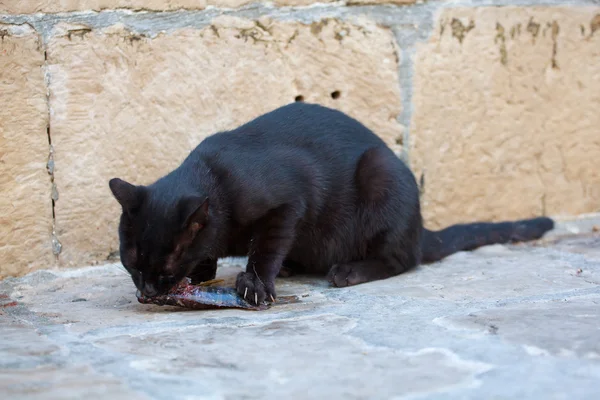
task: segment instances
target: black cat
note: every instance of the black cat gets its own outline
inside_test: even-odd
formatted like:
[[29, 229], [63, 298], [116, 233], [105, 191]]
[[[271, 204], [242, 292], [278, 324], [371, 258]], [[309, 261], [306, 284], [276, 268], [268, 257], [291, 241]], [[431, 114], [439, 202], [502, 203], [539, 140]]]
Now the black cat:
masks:
[[293, 103], [270, 112], [234, 130], [215, 134], [205, 139], [176, 169], [149, 186], [135, 186], [117, 178], [109, 182], [110, 189], [123, 208], [119, 228], [121, 262], [130, 273], [137, 288], [147, 296], [161, 295], [186, 276], [196, 282], [214, 279], [218, 259], [227, 256], [249, 256], [246, 271], [239, 274], [236, 284], [239, 293], [251, 302], [275, 301], [274, 281], [277, 275], [297, 272], [327, 274], [332, 286], [343, 287], [395, 276], [425, 262], [433, 262], [458, 251], [473, 249], [484, 245], [537, 239], [553, 228], [554, 222], [547, 217], [513, 222], [455, 225], [436, 233], [422, 228], [418, 187], [411, 171], [376, 135], [360, 123], [339, 111], [304, 103]]

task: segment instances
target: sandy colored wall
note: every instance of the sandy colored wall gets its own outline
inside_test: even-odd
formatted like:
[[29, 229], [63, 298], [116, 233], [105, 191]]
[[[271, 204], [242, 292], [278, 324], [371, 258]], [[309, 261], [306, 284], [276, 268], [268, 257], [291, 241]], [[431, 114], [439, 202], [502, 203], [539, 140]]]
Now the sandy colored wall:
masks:
[[39, 268], [83, 265], [103, 262], [116, 256], [118, 207], [108, 191], [107, 180], [115, 176], [146, 184], [175, 167], [200, 140], [215, 131], [230, 128], [299, 97], [343, 110], [369, 126], [409, 162], [422, 184], [425, 222], [434, 229], [451, 223], [548, 215], [574, 215], [600, 211], [600, 23], [600, 8], [591, 1], [432, 1], [424, 3], [372, 1], [311, 5], [306, 0], [283, 0], [267, 4], [233, 0], [152, 0], [0, 1], [0, 216], [0, 277], [20, 275]]

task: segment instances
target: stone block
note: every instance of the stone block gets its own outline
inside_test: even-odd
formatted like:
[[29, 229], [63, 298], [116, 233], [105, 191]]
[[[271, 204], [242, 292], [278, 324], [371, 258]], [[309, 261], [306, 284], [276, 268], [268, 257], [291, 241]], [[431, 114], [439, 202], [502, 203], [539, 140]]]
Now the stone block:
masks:
[[424, 214], [428, 225], [435, 228], [454, 223], [477, 220], [499, 220], [544, 215], [576, 215], [600, 210], [600, 112], [600, 7], [550, 7], [544, 8], [484, 7], [445, 9], [439, 14], [430, 41], [419, 46], [416, 52], [410, 158], [414, 173], [424, 181], [423, 196]]
[[53, 261], [51, 246], [52, 214], [51, 191], [51, 182], [45, 166], [50, 152], [47, 131], [48, 113], [43, 69], [44, 53], [40, 46], [41, 40], [36, 33], [26, 25], [21, 26], [0, 24], [0, 192], [0, 261], [0, 279], [7, 276], [21, 275], [41, 267], [47, 268]]
[[[81, 0], [62, 0], [58, 1], [38, 0], [7, 0], [0, 3], [0, 14], [20, 14], [43, 13], [52, 13], [82, 11], [98, 11], [116, 9], [146, 10], [159, 11], [165, 11], [181, 9], [204, 9], [208, 4], [207, 0]], [[236, 2], [244, 0], [225, 0], [225, 2]]]
[[[191, 10], [204, 9], [210, 6], [221, 8], [237, 8], [255, 3], [260, 3], [260, 0], [81, 0], [62, 0], [58, 1], [38, 0], [7, 0], [0, 3], [0, 14], [9, 14], [50, 13], [81, 11], [96, 11], [120, 9], [162, 11], [169, 11], [185, 9]], [[328, 3], [336, 0], [274, 0], [273, 3], [278, 6], [305, 6], [315, 3]], [[411, 4], [417, 0], [350, 0], [348, 4]]]
[[90, 31], [76, 27], [58, 27], [56, 36], [49, 42], [48, 59], [51, 83], [52, 137], [56, 152], [55, 178], [60, 196], [55, 208], [57, 232], [63, 245], [62, 263], [75, 265], [104, 260], [117, 249], [117, 226], [120, 209], [108, 190], [108, 180], [116, 176], [141, 184], [148, 184], [178, 165], [203, 138], [220, 130], [230, 129], [277, 107], [301, 99], [338, 108], [364, 122], [393, 146], [403, 133], [397, 118], [401, 111], [396, 50], [391, 32], [364, 21], [351, 24], [326, 19], [312, 25], [221, 17], [204, 30], [183, 30], [150, 38], [132, 34], [118, 26], [102, 31]]

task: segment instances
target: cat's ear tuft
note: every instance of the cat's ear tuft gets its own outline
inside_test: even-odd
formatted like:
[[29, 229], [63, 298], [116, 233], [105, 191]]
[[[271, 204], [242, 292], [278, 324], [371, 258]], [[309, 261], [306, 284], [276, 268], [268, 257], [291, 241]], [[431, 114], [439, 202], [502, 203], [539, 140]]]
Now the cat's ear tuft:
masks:
[[110, 189], [116, 199], [126, 211], [131, 211], [139, 207], [143, 200], [143, 190], [140, 186], [136, 186], [118, 178], [114, 178], [109, 181]]
[[187, 230], [194, 235], [203, 228], [207, 221], [208, 217], [208, 212], [209, 202], [207, 197], [193, 196], [184, 198], [180, 202], [180, 213], [182, 222], [182, 228]]

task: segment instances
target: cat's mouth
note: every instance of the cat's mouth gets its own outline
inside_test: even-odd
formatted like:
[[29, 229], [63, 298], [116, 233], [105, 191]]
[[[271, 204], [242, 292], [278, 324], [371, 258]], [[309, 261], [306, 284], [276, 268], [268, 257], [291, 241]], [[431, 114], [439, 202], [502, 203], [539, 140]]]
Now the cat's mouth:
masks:
[[136, 297], [139, 299], [153, 299], [168, 295], [171, 291], [169, 291], [161, 293], [154, 293], [151, 295], [146, 294], [141, 291], [140, 289], [136, 290]]
[[182, 282], [185, 281], [185, 278], [180, 280], [174, 284], [164, 285], [160, 285], [144, 284], [142, 289], [137, 288], [136, 292], [136, 296], [139, 298], [143, 297], [149, 299], [167, 295], [173, 293]]
[[136, 290], [136, 297], [139, 299], [144, 299], [145, 301], [149, 301], [152, 299], [156, 299], [162, 297], [168, 296], [168, 295], [176, 293], [178, 289], [181, 285], [190, 285], [189, 279], [183, 278], [178, 284], [172, 285], [169, 289], [165, 290], [153, 290], [153, 293], [149, 294], [139, 289]]

